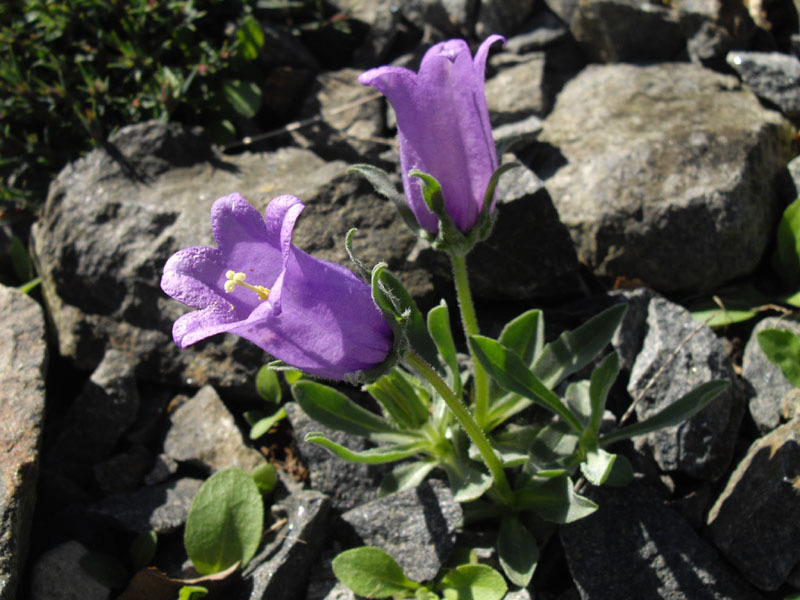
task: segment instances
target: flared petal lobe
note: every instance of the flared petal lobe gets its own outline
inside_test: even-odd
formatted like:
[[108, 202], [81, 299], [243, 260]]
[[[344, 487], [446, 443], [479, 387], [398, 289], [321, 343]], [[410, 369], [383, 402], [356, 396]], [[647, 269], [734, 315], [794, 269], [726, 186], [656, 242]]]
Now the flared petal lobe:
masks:
[[[372, 300], [370, 287], [345, 268], [310, 256], [292, 244], [292, 232], [303, 205], [296, 197], [282, 195], [269, 203], [264, 220], [238, 193], [217, 200], [212, 207], [212, 229], [218, 248], [199, 247], [182, 250], [166, 261], [161, 286], [168, 295], [198, 310], [179, 317], [173, 328], [173, 339], [182, 348], [218, 333], [227, 332], [242, 336], [277, 358], [308, 373], [331, 379], [342, 380], [351, 373], [372, 368], [384, 361], [392, 349], [393, 333]], [[245, 275], [235, 284], [233, 274]]]
[[498, 164], [484, 92], [484, 73], [489, 47], [504, 38], [496, 35], [488, 38], [482, 43], [473, 60], [468, 44], [462, 40], [451, 40], [434, 45], [423, 57], [418, 73], [399, 67], [381, 67], [367, 71], [358, 78], [361, 83], [375, 87], [386, 96], [396, 112], [403, 184], [408, 203], [421, 226], [434, 235], [438, 229], [438, 220], [424, 202], [419, 181], [408, 177], [408, 172], [415, 168], [434, 176], [441, 185], [447, 212], [461, 231], [467, 234], [477, 222], [488, 183]]

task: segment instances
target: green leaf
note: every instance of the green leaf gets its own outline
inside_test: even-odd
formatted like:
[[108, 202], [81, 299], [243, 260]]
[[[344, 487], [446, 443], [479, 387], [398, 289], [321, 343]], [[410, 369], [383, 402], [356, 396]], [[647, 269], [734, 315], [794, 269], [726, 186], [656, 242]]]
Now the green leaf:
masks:
[[399, 461], [413, 456], [423, 451], [429, 447], [429, 443], [425, 441], [417, 441], [409, 443], [381, 446], [362, 451], [354, 451], [326, 438], [320, 433], [310, 432], [305, 437], [305, 441], [317, 444], [326, 448], [341, 459], [356, 463], [371, 464], [381, 464]]
[[589, 393], [591, 405], [591, 415], [588, 429], [590, 438], [588, 440], [594, 447], [597, 437], [601, 425], [608, 394], [620, 371], [620, 364], [617, 352], [612, 352], [603, 361], [592, 373], [590, 383]]
[[589, 499], [575, 493], [572, 482], [567, 476], [542, 479], [534, 479], [523, 487], [515, 491], [515, 507], [522, 509], [530, 509], [546, 520], [561, 524], [572, 522], [592, 514], [599, 507]]
[[260, 50], [264, 43], [264, 33], [259, 21], [249, 14], [242, 23], [236, 34], [237, 40], [237, 53], [244, 60], [249, 61], [258, 58]]
[[250, 474], [263, 497], [272, 492], [277, 484], [278, 478], [277, 472], [272, 463], [265, 463], [255, 468]]
[[348, 168], [347, 173], [357, 174], [365, 178], [373, 187], [378, 194], [388, 199], [393, 203], [406, 224], [412, 232], [421, 237], [430, 238], [430, 234], [423, 228], [419, 224], [415, 216], [409, 207], [403, 194], [397, 190], [394, 183], [390, 178], [387, 172], [371, 165], [363, 164], [357, 164]]
[[94, 579], [109, 588], [123, 588], [127, 585], [129, 578], [128, 571], [121, 561], [115, 557], [107, 554], [93, 551], [89, 551], [80, 558], [79, 564], [82, 569]]
[[611, 470], [604, 484], [611, 487], [625, 487], [633, 481], [634, 477], [634, 472], [633, 467], [629, 460], [622, 454], [617, 454], [612, 466]]
[[793, 287], [800, 285], [800, 199], [793, 202], [786, 208], [778, 225], [775, 254], [773, 258], [773, 265], [778, 273], [787, 284]]
[[429, 399], [421, 397], [425, 392], [414, 384], [414, 379], [395, 367], [388, 373], [365, 387], [366, 391], [378, 401], [390, 419], [401, 429], [415, 430], [428, 420], [428, 411]]
[[470, 338], [469, 343], [474, 355], [500, 386], [508, 390], [519, 394], [547, 408], [562, 418], [578, 431], [582, 431], [582, 426], [577, 418], [561, 401], [552, 391], [543, 385], [515, 352], [503, 346], [498, 342], [487, 337], [476, 335]]
[[452, 335], [448, 308], [445, 301], [441, 300], [440, 304], [429, 311], [427, 318], [428, 329], [440, 354], [450, 371], [451, 376], [449, 383], [456, 396], [461, 397], [462, 389], [460, 372], [458, 364], [456, 347]]
[[703, 408], [730, 385], [728, 381], [716, 380], [702, 384], [659, 412], [640, 422], [601, 436], [599, 442], [601, 446], [605, 447], [617, 441], [646, 434], [656, 430], [671, 426], [676, 425], [689, 418]]
[[280, 383], [277, 372], [264, 364], [259, 370], [256, 376], [256, 390], [259, 396], [266, 401], [278, 404], [282, 401], [282, 392]]
[[507, 585], [502, 575], [488, 565], [478, 564], [461, 565], [450, 571], [443, 577], [439, 586], [445, 600], [501, 600], [507, 592]]
[[269, 432], [276, 423], [285, 418], [287, 415], [284, 408], [281, 408], [273, 414], [259, 419], [254, 423], [252, 425], [249, 435], [250, 439], [253, 440], [257, 439]]
[[307, 380], [302, 380], [295, 383], [291, 388], [293, 396], [307, 415], [322, 424], [333, 429], [364, 437], [379, 433], [387, 433], [396, 431], [386, 420], [354, 403], [346, 396], [340, 392], [326, 385]]
[[539, 556], [539, 549], [536, 539], [520, 521], [516, 515], [502, 518], [497, 541], [498, 558], [503, 571], [512, 583], [520, 587], [525, 587], [529, 584], [537, 564]]
[[564, 396], [564, 400], [567, 406], [580, 422], [582, 427], [587, 427], [590, 421], [591, 413], [590, 382], [585, 380], [570, 383], [567, 387]]
[[378, 489], [378, 497], [382, 497], [396, 492], [415, 487], [424, 481], [427, 476], [438, 464], [432, 459], [427, 459], [407, 464], [400, 465], [385, 475]]
[[762, 293], [750, 283], [729, 286], [716, 292], [713, 297], [701, 299], [688, 307], [692, 316], [696, 321], [704, 323], [713, 328], [726, 327], [736, 323], [744, 322], [751, 319], [757, 315], [759, 308], [774, 301], [774, 299]]
[[605, 483], [612, 471], [617, 455], [608, 453], [601, 448], [596, 450], [588, 450], [585, 462], [582, 462], [580, 466], [581, 471], [586, 478], [592, 485], [599, 486]]
[[477, 463], [472, 463], [465, 460], [460, 460], [453, 465], [444, 463], [440, 465], [447, 473], [449, 482], [455, 501], [460, 503], [467, 502], [477, 499], [490, 488], [493, 482], [491, 475], [473, 464], [477, 465]]
[[530, 447], [530, 459], [533, 466], [540, 470], [549, 470], [566, 467], [570, 464], [579, 443], [579, 436], [568, 424], [562, 421], [556, 421], [546, 425], [539, 430]]
[[533, 368], [534, 375], [547, 387], [552, 389], [568, 376], [586, 366], [608, 345], [627, 311], [627, 304], [617, 304], [605, 310], [574, 330], [563, 333], [558, 339], [546, 345]]
[[39, 285], [40, 285], [42, 280], [41, 277], [37, 277], [17, 287], [17, 289], [23, 293], [28, 294]]
[[202, 574], [212, 574], [225, 570], [238, 562], [244, 567], [257, 551], [263, 531], [264, 515], [264, 506], [261, 494], [253, 478], [242, 470], [233, 468], [217, 472], [206, 481], [194, 497], [187, 519], [184, 534], [184, 544], [188, 555], [198, 572]]
[[19, 281], [28, 282], [35, 278], [36, 273], [32, 261], [28, 252], [24, 245], [17, 236], [13, 236], [11, 240], [9, 251], [12, 267], [16, 276]]
[[764, 329], [757, 334], [758, 343], [769, 361], [779, 367], [787, 380], [796, 388], [800, 388], [800, 338], [792, 331], [780, 329]]
[[336, 556], [332, 562], [333, 573], [346, 586], [357, 595], [372, 598], [405, 597], [421, 586], [407, 578], [402, 569], [392, 557], [377, 547], [364, 546], [345, 551]]
[[179, 591], [178, 600], [198, 600], [208, 595], [208, 589], [202, 586], [194, 585], [183, 585]]
[[154, 557], [157, 549], [158, 537], [156, 531], [152, 530], [140, 534], [134, 539], [129, 548], [129, 558], [133, 571], [137, 572], [150, 564]]
[[252, 81], [228, 80], [223, 83], [222, 89], [225, 99], [238, 114], [246, 118], [253, 118], [258, 112], [261, 106], [262, 96], [262, 92], [259, 86]]
[[535, 309], [523, 313], [506, 324], [497, 340], [504, 346], [516, 352], [526, 365], [532, 365], [543, 349], [544, 343], [544, 318], [541, 310]]

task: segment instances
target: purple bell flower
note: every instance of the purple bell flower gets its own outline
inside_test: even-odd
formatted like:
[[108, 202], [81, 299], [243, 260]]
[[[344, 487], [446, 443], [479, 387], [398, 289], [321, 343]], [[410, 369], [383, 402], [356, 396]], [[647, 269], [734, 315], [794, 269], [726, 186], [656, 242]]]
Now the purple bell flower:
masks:
[[438, 230], [438, 219], [425, 203], [419, 182], [408, 177], [408, 172], [417, 169], [433, 176], [440, 183], [447, 212], [463, 234], [469, 232], [477, 222], [489, 181], [498, 164], [484, 91], [485, 65], [490, 46], [504, 37], [493, 34], [481, 44], [473, 60], [467, 42], [457, 39], [439, 43], [430, 48], [423, 57], [418, 73], [402, 67], [384, 66], [366, 71], [359, 78], [360, 83], [374, 87], [386, 96], [396, 112], [403, 184], [409, 206], [423, 228], [435, 235]]
[[312, 257], [292, 244], [293, 228], [304, 206], [299, 199], [288, 195], [275, 198], [267, 206], [265, 218], [238, 193], [215, 200], [211, 210], [211, 228], [218, 247], [193, 247], [178, 251], [165, 264], [160, 286], [168, 295], [189, 306], [200, 309], [183, 315], [173, 324], [174, 343], [183, 348], [215, 334], [226, 332], [242, 336], [282, 361], [310, 374], [329, 379], [345, 380], [357, 372], [375, 367], [384, 361], [392, 350], [393, 333], [373, 301], [370, 287], [342, 266]]

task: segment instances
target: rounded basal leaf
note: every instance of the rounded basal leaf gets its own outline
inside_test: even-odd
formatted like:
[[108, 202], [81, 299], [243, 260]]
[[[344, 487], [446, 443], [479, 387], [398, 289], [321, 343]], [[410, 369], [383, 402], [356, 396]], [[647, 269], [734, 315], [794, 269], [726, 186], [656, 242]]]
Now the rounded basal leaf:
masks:
[[269, 402], [280, 403], [282, 398], [282, 392], [277, 372], [265, 365], [260, 368], [256, 377], [256, 391], [261, 398]]
[[414, 590], [421, 586], [406, 577], [402, 569], [393, 558], [381, 549], [374, 547], [365, 546], [346, 551], [338, 555], [332, 562], [333, 572], [339, 580], [357, 595], [369, 598], [379, 598], [408, 596]]
[[507, 585], [502, 575], [487, 565], [477, 564], [460, 565], [448, 573], [442, 580], [440, 587], [445, 600], [501, 600], [507, 592]]
[[198, 572], [202, 574], [210, 574], [222, 571], [238, 562], [243, 566], [255, 555], [263, 532], [264, 508], [261, 494], [252, 476], [239, 469], [228, 469], [216, 473], [205, 482], [193, 499], [185, 527], [184, 542], [187, 553]]
[[765, 329], [757, 334], [757, 340], [763, 352], [770, 361], [779, 367], [786, 378], [794, 387], [800, 388], [800, 338], [792, 331], [780, 329]]
[[271, 493], [275, 487], [278, 477], [275, 467], [270, 463], [266, 463], [261, 465], [252, 471], [251, 475], [259, 490], [264, 495]]

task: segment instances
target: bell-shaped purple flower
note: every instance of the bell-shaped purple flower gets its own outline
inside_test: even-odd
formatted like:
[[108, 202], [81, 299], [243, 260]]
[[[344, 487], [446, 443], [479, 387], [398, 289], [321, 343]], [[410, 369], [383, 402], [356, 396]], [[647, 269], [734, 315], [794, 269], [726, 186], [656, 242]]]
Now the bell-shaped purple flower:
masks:
[[305, 372], [329, 379], [344, 380], [356, 372], [372, 368], [383, 362], [392, 350], [393, 333], [373, 301], [370, 287], [342, 266], [312, 257], [292, 244], [293, 227], [305, 205], [293, 196], [279, 196], [268, 203], [265, 218], [238, 193], [217, 199], [211, 210], [211, 228], [218, 247], [196, 247], [180, 250], [166, 262], [160, 286], [168, 295], [198, 310], [185, 314], [173, 324], [173, 339], [182, 348], [215, 334], [226, 332], [244, 337], [277, 358]]
[[360, 83], [374, 87], [386, 96], [396, 112], [403, 184], [409, 206], [422, 227], [434, 235], [438, 230], [438, 219], [425, 203], [419, 181], [408, 176], [409, 171], [417, 169], [435, 177], [441, 185], [446, 211], [463, 234], [469, 232], [477, 222], [489, 181], [498, 164], [484, 92], [485, 66], [490, 46], [504, 37], [493, 34], [481, 44], [474, 58], [466, 42], [458, 39], [439, 43], [430, 48], [423, 57], [418, 73], [402, 67], [386, 66], [368, 70], [359, 77]]

